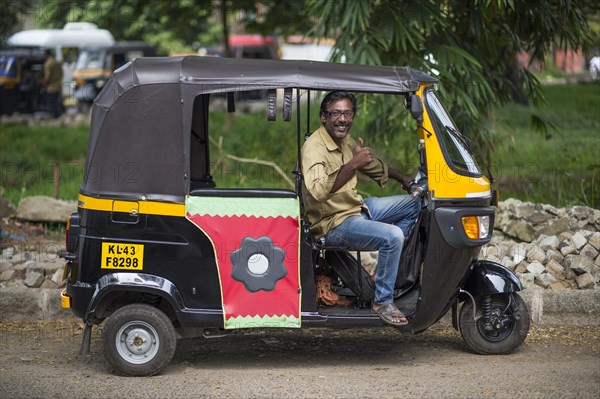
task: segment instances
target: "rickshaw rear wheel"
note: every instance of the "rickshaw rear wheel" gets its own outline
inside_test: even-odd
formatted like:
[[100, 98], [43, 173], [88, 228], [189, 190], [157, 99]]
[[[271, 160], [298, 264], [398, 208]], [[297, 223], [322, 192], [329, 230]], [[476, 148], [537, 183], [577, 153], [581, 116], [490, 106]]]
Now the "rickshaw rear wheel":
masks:
[[132, 304], [123, 307], [114, 312], [106, 321], [103, 328], [103, 346], [105, 358], [111, 369], [125, 375], [134, 376], [150, 376], [159, 373], [169, 364], [173, 357], [176, 349], [177, 338], [173, 325], [167, 316], [160, 310], [152, 306], [144, 304]]
[[[464, 340], [471, 349], [480, 354], [506, 354], [512, 352], [523, 343], [528, 333], [530, 325], [530, 317], [528, 309], [523, 299], [516, 293], [507, 293], [491, 295], [486, 305], [484, 297], [475, 298], [477, 311], [474, 320], [473, 304], [472, 300], [467, 300], [461, 308], [459, 319], [459, 329]], [[483, 316], [482, 310], [484, 306], [489, 306], [489, 313], [490, 317], [486, 320]]]

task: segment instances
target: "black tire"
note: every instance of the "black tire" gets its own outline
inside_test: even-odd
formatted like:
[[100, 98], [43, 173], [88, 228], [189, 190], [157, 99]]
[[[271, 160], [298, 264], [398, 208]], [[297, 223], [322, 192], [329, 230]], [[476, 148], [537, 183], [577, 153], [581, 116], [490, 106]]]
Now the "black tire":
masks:
[[[528, 333], [530, 325], [530, 317], [528, 309], [523, 299], [516, 293], [510, 294], [497, 294], [491, 296], [491, 311], [493, 316], [503, 319], [503, 323], [497, 323], [500, 327], [486, 330], [481, 316], [481, 297], [476, 298], [477, 308], [475, 320], [473, 318], [473, 304], [471, 300], [467, 299], [461, 309], [459, 319], [459, 328], [463, 339], [471, 349], [480, 354], [506, 354], [512, 352], [523, 343]], [[512, 301], [518, 309], [518, 319], [509, 305]]]
[[105, 322], [103, 330], [103, 345], [105, 358], [111, 369], [125, 375], [134, 376], [150, 376], [161, 372], [171, 361], [175, 353], [177, 341], [173, 324], [165, 314], [157, 308], [144, 304], [131, 304], [123, 307], [114, 312]]

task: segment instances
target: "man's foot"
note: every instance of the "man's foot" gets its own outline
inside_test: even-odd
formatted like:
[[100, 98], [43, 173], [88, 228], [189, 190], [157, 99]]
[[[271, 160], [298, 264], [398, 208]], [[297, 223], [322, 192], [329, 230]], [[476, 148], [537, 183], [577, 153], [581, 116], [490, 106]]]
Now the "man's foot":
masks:
[[381, 304], [373, 303], [372, 308], [372, 312], [377, 315], [385, 322], [391, 325], [396, 326], [400, 326], [408, 324], [408, 321], [405, 316], [396, 306], [393, 302], [388, 304]]

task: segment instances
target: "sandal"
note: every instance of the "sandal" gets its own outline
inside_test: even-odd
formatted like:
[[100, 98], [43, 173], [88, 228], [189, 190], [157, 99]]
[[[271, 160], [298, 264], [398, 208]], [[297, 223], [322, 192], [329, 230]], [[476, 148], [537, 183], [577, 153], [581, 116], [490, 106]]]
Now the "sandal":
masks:
[[[393, 302], [385, 305], [380, 305], [376, 308], [377, 304], [374, 303], [372, 309], [371, 308], [372, 313], [376, 314], [385, 322], [391, 325], [396, 326], [402, 326], [408, 324], [408, 321], [405, 316], [396, 306]], [[398, 322], [394, 321], [394, 318], [398, 318], [401, 320]]]

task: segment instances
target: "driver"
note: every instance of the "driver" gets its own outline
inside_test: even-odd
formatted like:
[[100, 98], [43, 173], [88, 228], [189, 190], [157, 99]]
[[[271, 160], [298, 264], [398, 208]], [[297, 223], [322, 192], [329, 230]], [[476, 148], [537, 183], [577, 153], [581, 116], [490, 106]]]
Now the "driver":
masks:
[[390, 168], [384, 162], [373, 155], [373, 149], [364, 145], [362, 137], [356, 142], [349, 134], [356, 111], [356, 101], [353, 94], [343, 91], [334, 91], [326, 95], [321, 104], [320, 115], [322, 126], [307, 139], [302, 149], [303, 196], [306, 218], [313, 236], [327, 246], [347, 247], [356, 250], [379, 251], [379, 255], [375, 281], [376, 287], [372, 311], [387, 323], [396, 326], [408, 324], [406, 317], [394, 304], [393, 292], [404, 242], [420, 212], [420, 202], [409, 195], [362, 198], [357, 191], [357, 171], [364, 173], [383, 188], [389, 177], [396, 180], [407, 190], [412, 179]]

